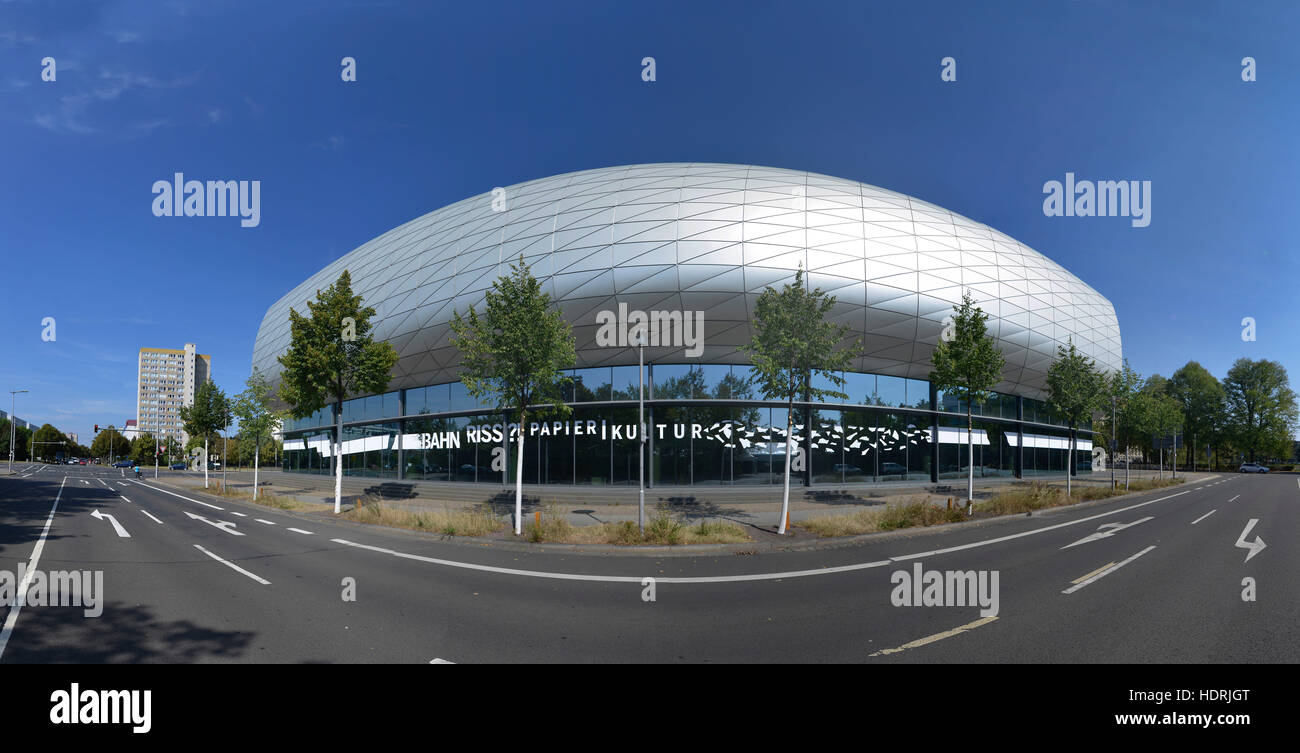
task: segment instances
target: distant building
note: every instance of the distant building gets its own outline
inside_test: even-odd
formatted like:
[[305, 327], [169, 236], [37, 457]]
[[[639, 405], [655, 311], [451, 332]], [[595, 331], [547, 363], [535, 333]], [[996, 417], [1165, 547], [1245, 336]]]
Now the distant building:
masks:
[[189, 438], [182, 428], [179, 410], [182, 405], [192, 404], [196, 389], [211, 377], [211, 360], [209, 355], [197, 354], [195, 344], [187, 343], [183, 350], [143, 347], [139, 352], [137, 406], [137, 415], [134, 428], [136, 432], [175, 438], [183, 444]]
[[121, 433], [128, 441], [134, 441], [136, 437], [140, 434], [138, 423], [136, 419], [128, 419], [125, 424], [125, 426]]
[[[17, 427], [33, 430], [37, 429], [39, 425], [30, 422], [20, 418], [14, 417], [14, 421]], [[8, 420], [10, 417], [8, 413], [0, 409], [0, 418]]]
[[70, 443], [75, 444], [79, 444], [79, 438], [77, 433], [69, 432], [66, 435]]

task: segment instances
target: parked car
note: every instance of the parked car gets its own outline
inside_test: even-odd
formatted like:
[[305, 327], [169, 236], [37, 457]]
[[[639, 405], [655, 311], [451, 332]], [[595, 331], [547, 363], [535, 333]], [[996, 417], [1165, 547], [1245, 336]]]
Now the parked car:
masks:
[[1243, 473], [1269, 473], [1269, 468], [1259, 464], [1253, 463], [1244, 463], [1239, 467], [1238, 472]]
[[842, 473], [845, 475], [862, 475], [863, 471], [859, 467], [848, 464], [835, 464], [833, 471], [835, 473]]
[[169, 467], [170, 470], [187, 470], [187, 464], [181, 462], [171, 464]]
[[883, 475], [906, 475], [907, 470], [903, 465], [893, 462], [884, 462], [880, 464], [880, 473]]

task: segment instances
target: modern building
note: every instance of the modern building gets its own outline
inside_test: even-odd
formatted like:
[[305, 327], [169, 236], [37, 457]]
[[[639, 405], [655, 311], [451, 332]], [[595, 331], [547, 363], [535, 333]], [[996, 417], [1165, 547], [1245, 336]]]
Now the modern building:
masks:
[[[863, 343], [845, 377], [844, 400], [798, 404], [795, 422], [804, 484], [963, 477], [967, 467], [964, 404], [929, 384], [930, 356], [955, 305], [968, 290], [983, 310], [1007, 363], [993, 399], [976, 407], [976, 469], [981, 476], [1065, 473], [1069, 432], [1045, 405], [1047, 368], [1068, 340], [1108, 371], [1121, 366], [1120, 332], [1112, 303], [1061, 266], [993, 228], [912, 197], [858, 182], [800, 171], [738, 165], [689, 163], [637, 165], [575, 172], [494, 190], [419, 217], [353, 250], [320, 270], [269, 307], [257, 334], [252, 363], [275, 381], [282, 370], [277, 359], [290, 345], [289, 318], [346, 269], [366, 304], [375, 308], [374, 336], [392, 343], [399, 355], [387, 393], [356, 396], [343, 404], [345, 471], [351, 474], [491, 483], [513, 482], [514, 447], [500, 414], [466, 394], [450, 332], [452, 313], [483, 305], [485, 292], [521, 256], [574, 328], [578, 359], [563, 397], [573, 410], [569, 416], [539, 418], [526, 426], [525, 483], [637, 484], [638, 349], [603, 336], [601, 324], [645, 311], [658, 322], [702, 323], [702, 337], [681, 325], [644, 350], [648, 478], [654, 486], [780, 483], [784, 462], [786, 407], [748, 384], [749, 358], [739, 347], [751, 340], [754, 305], [766, 286], [781, 287], [803, 266], [810, 282], [838, 299], [831, 316]], [[292, 471], [329, 473], [334, 409], [328, 408], [307, 419], [285, 421], [285, 467]], [[1080, 431], [1076, 470], [1091, 467], [1091, 433]]]
[[195, 344], [188, 342], [182, 350], [159, 348], [141, 348], [139, 352], [136, 428], [137, 432], [175, 438], [183, 443], [189, 438], [182, 428], [179, 407], [193, 403], [196, 388], [211, 377], [211, 356], [197, 353]]
[[[39, 424], [35, 424], [26, 420], [16, 417], [12, 417], [16, 427], [26, 428], [33, 431], [39, 428]], [[0, 410], [0, 419], [4, 419], [7, 420], [11, 418], [7, 411]]]

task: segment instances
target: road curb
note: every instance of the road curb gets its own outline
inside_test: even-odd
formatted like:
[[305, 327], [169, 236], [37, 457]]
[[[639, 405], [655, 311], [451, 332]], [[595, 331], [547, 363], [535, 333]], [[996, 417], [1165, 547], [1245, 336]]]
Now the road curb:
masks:
[[720, 555], [744, 556], [763, 553], [800, 552], [849, 548], [874, 542], [913, 538], [950, 532], [954, 529], [974, 529], [1003, 524], [1028, 517], [1050, 517], [1075, 510], [1082, 510], [1143, 495], [1169, 491], [1171, 487], [1132, 492], [1103, 499], [1086, 501], [1024, 514], [1016, 514], [922, 527], [913, 527], [841, 537], [804, 539], [787, 542], [754, 541], [736, 544], [701, 544], [666, 546], [624, 546], [596, 544], [535, 543], [531, 542], [448, 535], [334, 518], [320, 513], [305, 513], [260, 505], [251, 501], [214, 495], [159, 479], [156, 483], [190, 493], [279, 513], [308, 522], [322, 520], [363, 530], [390, 532], [417, 538], [473, 548], [485, 548], [528, 553], [555, 553], [600, 556], [619, 555], [645, 557]]

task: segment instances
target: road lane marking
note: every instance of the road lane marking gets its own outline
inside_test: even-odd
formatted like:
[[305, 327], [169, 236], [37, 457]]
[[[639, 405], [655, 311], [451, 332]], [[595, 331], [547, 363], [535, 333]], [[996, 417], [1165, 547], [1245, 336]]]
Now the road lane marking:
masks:
[[312, 532], [296, 528], [291, 527], [286, 529], [296, 533], [302, 534], [309, 535], [314, 535]]
[[0, 632], [0, 657], [2, 657], [7, 643], [11, 636], [21, 609], [25, 605], [26, 596], [32, 579], [37, 570], [41, 554], [61, 498], [61, 493], [67, 479], [65, 475], [43, 528], [34, 547], [23, 579], [16, 591], [15, 598]]
[[1195, 490], [1189, 489], [1184, 491], [1115, 510], [1079, 519], [1009, 535], [950, 547], [911, 554], [890, 558], [894, 562], [929, 557], [990, 545], [1050, 531], [1085, 522], [1106, 517], [1177, 497]]
[[1237, 495], [1227, 501], [1230, 503], [1236, 500], [1240, 495]]
[[[615, 576], [535, 571], [468, 563], [416, 555], [335, 538], [329, 541], [347, 546], [383, 553], [402, 558], [459, 568], [519, 576], [582, 581], [632, 583], [642, 584], [644, 576]], [[811, 570], [731, 576], [679, 577], [654, 577], [655, 582], [682, 584], [739, 582], [774, 580], [854, 571], [885, 566], [892, 563], [887, 560]]]
[[230, 511], [230, 514], [241, 517], [248, 517], [246, 514], [234, 511]]
[[205, 517], [193, 513], [183, 509], [183, 513], [192, 519], [199, 520], [232, 535], [239, 536], [246, 535], [232, 528], [237, 524], [232, 522], [224, 521], [212, 521]]
[[1070, 548], [1082, 544], [1110, 537], [1116, 533], [1127, 528], [1153, 519], [1152, 515], [1127, 524], [1113, 523], [1102, 524], [1098, 529], [1104, 529], [1076, 541], [1061, 548], [1061, 549]]
[[98, 508], [91, 513], [91, 516], [97, 519], [107, 519], [112, 525], [118, 537], [125, 538], [129, 538], [130, 534], [126, 530], [116, 519], [113, 515], [102, 513]]
[[260, 519], [255, 519], [255, 521], [261, 523], [271, 525], [275, 525], [277, 524], [273, 522], [268, 520]]
[[888, 655], [919, 647], [969, 631], [998, 619], [998, 616], [987, 616], [956, 628], [913, 641], [896, 648], [886, 649], [869, 654], [870, 657]]
[[158, 519], [147, 511], [142, 508], [137, 508], [145, 515], [159, 524], [161, 525], [164, 523]]
[[1079, 577], [1071, 582], [1073, 584], [1077, 584], [1101, 572], [1114, 566], [1115, 562], [1113, 561], [1106, 564], [1089, 573]]
[[258, 582], [264, 585], [270, 585], [270, 582], [248, 571], [233, 563], [222, 558], [197, 544], [193, 544], [197, 549], [213, 559]]
[[428, 663], [433, 664], [446, 664], [450, 665], [456, 663], [447, 660], [436, 657]]
[[1063, 591], [1062, 594], [1070, 594], [1114, 572], [1147, 553], [1156, 548], [1156, 546], [1152, 545], [1111, 567], [1106, 568], [1101, 571]]
[[1205, 514], [1194, 521], [1192, 521], [1191, 525], [1198, 523], [1216, 512], [1217, 508]]
[[135, 482], [139, 485], [192, 502], [215, 509], [224, 511], [224, 509], [215, 505], [204, 502], [183, 496], [158, 487], [145, 484], [140, 482]]

